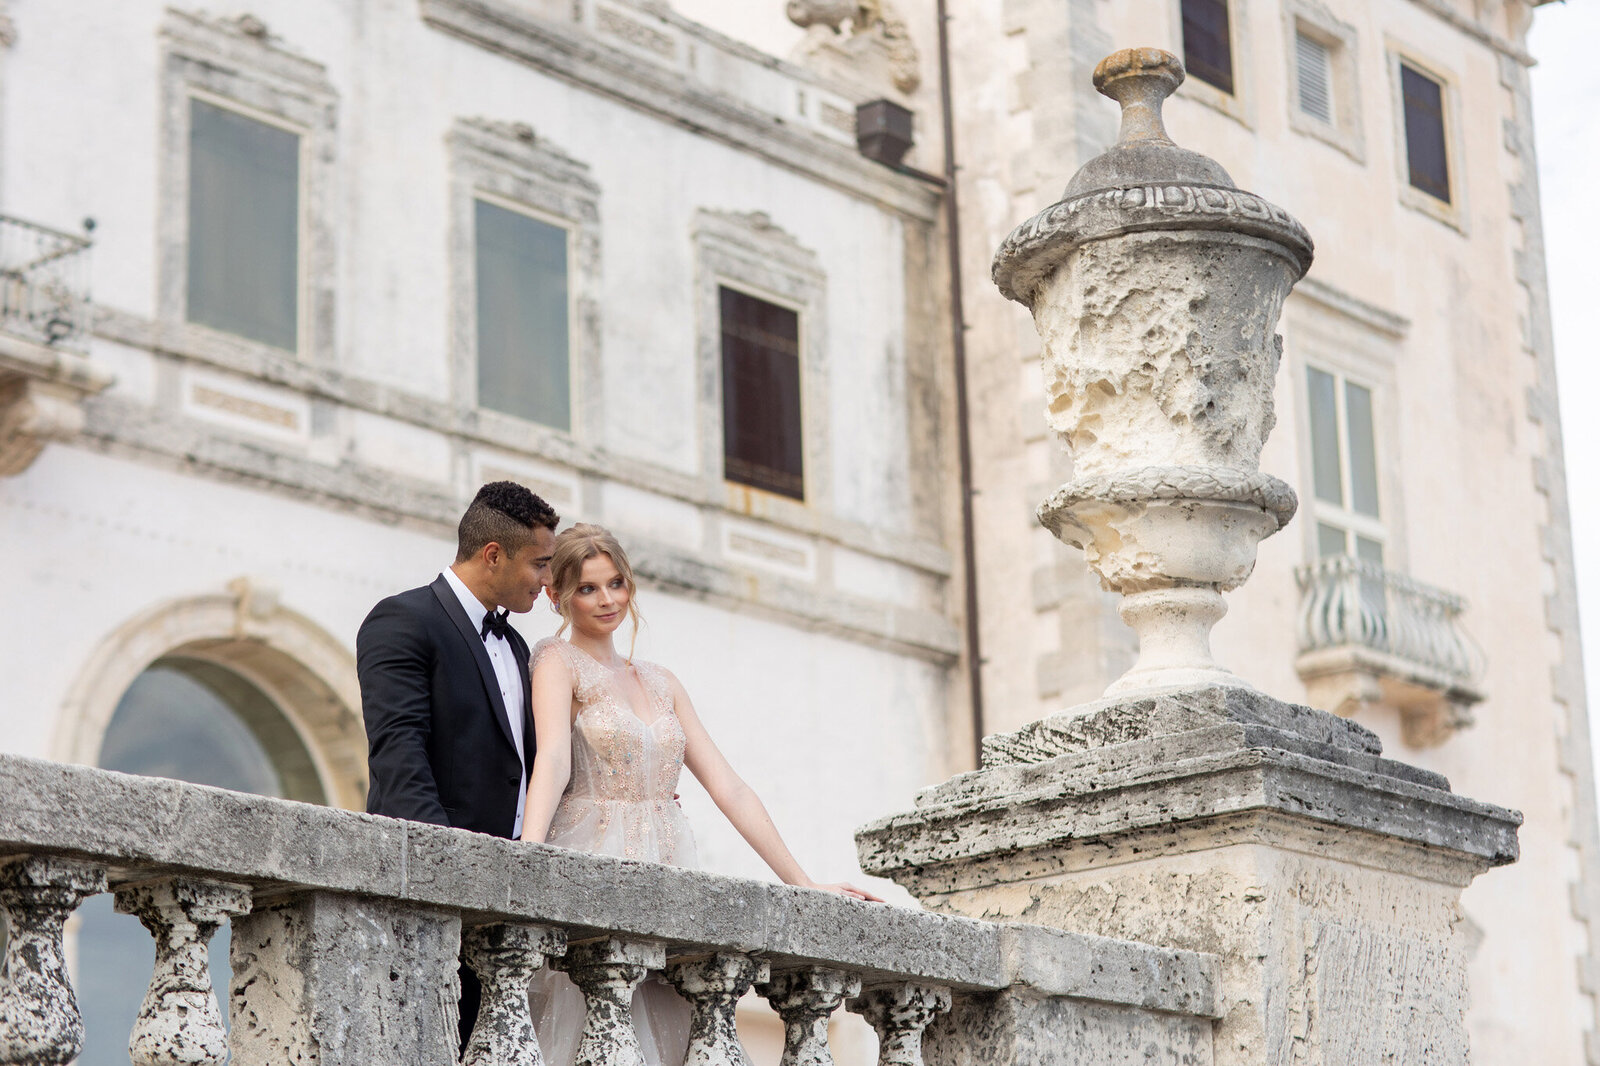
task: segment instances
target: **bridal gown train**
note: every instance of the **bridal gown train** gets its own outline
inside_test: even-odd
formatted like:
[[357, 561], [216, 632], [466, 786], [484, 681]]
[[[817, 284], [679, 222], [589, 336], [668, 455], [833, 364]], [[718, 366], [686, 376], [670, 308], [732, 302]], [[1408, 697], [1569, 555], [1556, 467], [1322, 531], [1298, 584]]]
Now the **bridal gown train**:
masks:
[[[685, 740], [664, 670], [652, 663], [638, 662], [632, 667], [650, 706], [636, 711], [616, 673], [562, 638], [549, 638], [535, 645], [531, 658], [533, 668], [547, 655], [559, 655], [572, 674], [578, 711], [573, 721], [571, 777], [552, 821], [547, 843], [585, 852], [690, 867], [697, 865], [692, 833], [673, 795], [683, 763]], [[572, 1066], [586, 1013], [582, 995], [564, 973], [546, 968], [537, 973], [530, 987], [530, 1007], [546, 1066]], [[638, 987], [632, 1004], [635, 1026], [648, 1066], [681, 1066], [687, 1044], [690, 1009], [660, 977], [651, 977]]]

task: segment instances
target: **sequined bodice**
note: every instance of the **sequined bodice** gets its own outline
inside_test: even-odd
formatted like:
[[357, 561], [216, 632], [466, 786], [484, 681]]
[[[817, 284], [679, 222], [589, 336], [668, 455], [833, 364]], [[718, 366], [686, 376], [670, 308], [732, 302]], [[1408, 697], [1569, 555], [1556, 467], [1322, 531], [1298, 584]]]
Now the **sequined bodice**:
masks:
[[565, 640], [553, 638], [537, 643], [531, 656], [535, 668], [546, 655], [558, 654], [571, 672], [577, 711], [572, 724], [572, 773], [551, 827], [548, 842], [585, 851], [678, 864], [692, 864], [692, 846], [674, 796], [683, 763], [686, 736], [674, 712], [673, 699], [665, 671], [651, 663], [637, 662], [632, 669], [647, 700], [651, 719], [643, 722], [629, 701], [624, 678]]

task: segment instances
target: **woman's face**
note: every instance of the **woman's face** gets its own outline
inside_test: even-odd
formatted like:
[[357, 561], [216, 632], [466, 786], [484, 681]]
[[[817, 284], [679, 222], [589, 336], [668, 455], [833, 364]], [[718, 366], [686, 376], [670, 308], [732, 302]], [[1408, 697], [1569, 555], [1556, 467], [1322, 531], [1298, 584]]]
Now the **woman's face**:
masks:
[[579, 583], [569, 603], [572, 624], [576, 630], [590, 636], [607, 636], [616, 630], [627, 613], [630, 596], [624, 579], [609, 556], [600, 554], [583, 562]]

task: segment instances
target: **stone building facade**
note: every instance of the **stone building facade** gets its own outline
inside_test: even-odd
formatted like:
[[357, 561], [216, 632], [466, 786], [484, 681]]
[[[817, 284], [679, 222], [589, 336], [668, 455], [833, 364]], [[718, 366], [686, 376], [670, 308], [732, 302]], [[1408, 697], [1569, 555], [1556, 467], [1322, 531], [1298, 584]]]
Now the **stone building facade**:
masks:
[[[641, 655], [670, 663], [813, 872], [850, 872], [852, 828], [974, 762], [974, 732], [1006, 731], [1095, 697], [1133, 661], [1134, 639], [1082, 563], [1038, 526], [1033, 508], [1072, 471], [1044, 422], [1034, 325], [988, 281], [993, 249], [1116, 136], [1116, 110], [1089, 87], [1093, 64], [1114, 46], [1153, 44], [1188, 58], [1191, 74], [1166, 109], [1181, 142], [1221, 161], [1240, 185], [1292, 210], [1319, 242], [1316, 263], [1285, 306], [1277, 417], [1261, 466], [1300, 490], [1300, 520], [1262, 545], [1258, 568], [1212, 637], [1219, 658], [1275, 696], [1349, 714], [1382, 736], [1387, 754], [1448, 776], [1459, 791], [1525, 812], [1521, 862], [1468, 888], [1474, 1058], [1598, 1062], [1590, 920], [1600, 896], [1594, 801], [1533, 166], [1523, 0], [1209, 0], [788, 5], [685, 0], [500, 0], [176, 5], [143, 1], [54, 6], [13, 0], [0, 37], [0, 204], [9, 271], [29, 265], [0, 330], [0, 556], [13, 590], [0, 657], [14, 697], [0, 713], [0, 750], [181, 776], [209, 758], [235, 775], [215, 783], [359, 809], [365, 753], [350, 651], [358, 622], [381, 595], [428, 581], [449, 559], [452, 521], [480, 481], [509, 476], [533, 485], [564, 514], [615, 528], [647, 585]], [[732, 479], [723, 379], [725, 289], [778, 309], [795, 323], [800, 496]], [[494, 229], [560, 250], [561, 303], [563, 403], [534, 410], [492, 376], [485, 236]], [[278, 183], [251, 187], [260, 247], [258, 286], [287, 275], [274, 318], [243, 320], [206, 269], [219, 224], [198, 195], [197, 159], [276, 151]], [[967, 640], [946, 215], [937, 28], [947, 8], [971, 449], [977, 670]], [[861, 157], [854, 109], [880, 97], [909, 107], [917, 126], [908, 171]], [[757, 875], [756, 862], [692, 788], [685, 791], [710, 868]], [[92, 301], [57, 320], [17, 294], [83, 286], [62, 264], [92, 269]], [[1408, 114], [1443, 154], [1420, 160]], [[194, 697], [189, 717], [160, 714], [177, 693]], [[531, 639], [555, 628], [538, 613], [518, 622]]]

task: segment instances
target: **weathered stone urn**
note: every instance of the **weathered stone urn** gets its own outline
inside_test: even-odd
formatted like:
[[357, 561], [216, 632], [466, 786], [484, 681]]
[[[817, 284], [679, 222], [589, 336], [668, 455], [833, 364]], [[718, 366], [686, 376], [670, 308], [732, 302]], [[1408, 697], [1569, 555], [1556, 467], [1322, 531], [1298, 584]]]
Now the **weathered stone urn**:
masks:
[[1176, 145], [1165, 132], [1160, 107], [1185, 76], [1176, 58], [1155, 48], [1118, 51], [1098, 64], [1093, 84], [1123, 107], [1120, 140], [1074, 175], [1061, 200], [1017, 228], [998, 249], [992, 276], [1004, 295], [1031, 308], [1043, 345], [1048, 420], [1073, 457], [1075, 476], [1041, 504], [1039, 518], [1058, 538], [1082, 550], [1105, 588], [1122, 593], [1121, 615], [1140, 637], [1140, 658], [1106, 695], [1180, 686], [1244, 683], [1212, 659], [1208, 633], [1226, 611], [1221, 593], [1239, 586], [1253, 570], [1258, 542], [1286, 525], [1297, 505], [1292, 488], [1258, 469], [1261, 449], [1274, 424], [1273, 385], [1282, 350], [1276, 326], [1286, 294], [1311, 266], [1312, 242], [1306, 230], [1285, 211], [1237, 187], [1219, 163]]

